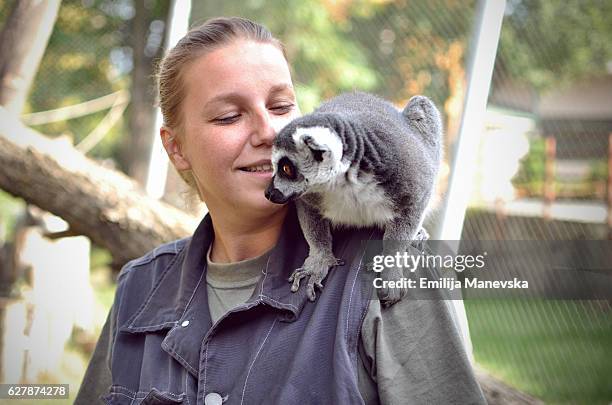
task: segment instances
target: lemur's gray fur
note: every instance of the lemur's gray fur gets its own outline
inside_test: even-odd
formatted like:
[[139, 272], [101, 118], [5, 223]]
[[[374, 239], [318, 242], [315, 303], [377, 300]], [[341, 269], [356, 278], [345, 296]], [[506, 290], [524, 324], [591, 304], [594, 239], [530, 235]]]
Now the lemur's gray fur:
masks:
[[[299, 221], [310, 250], [302, 268], [296, 270], [289, 280], [293, 282], [292, 291], [298, 291], [301, 278], [309, 277], [307, 292], [310, 301], [315, 299], [315, 287], [321, 288], [329, 268], [342, 263], [333, 255], [330, 225], [371, 226], [384, 226], [383, 251], [393, 255], [399, 245], [392, 241], [405, 241], [427, 238], [426, 233], [421, 227], [425, 211], [431, 197], [441, 159], [442, 125], [440, 115], [434, 104], [424, 96], [414, 96], [401, 112], [390, 103], [367, 93], [346, 93], [322, 104], [315, 112], [292, 121], [276, 137], [272, 152], [273, 178], [265, 196], [272, 202], [281, 203], [300, 197], [296, 202]], [[397, 289], [378, 289], [379, 298], [388, 306], [401, 299], [407, 290]], [[385, 280], [398, 280], [403, 276], [400, 268], [385, 269], [380, 275]]]

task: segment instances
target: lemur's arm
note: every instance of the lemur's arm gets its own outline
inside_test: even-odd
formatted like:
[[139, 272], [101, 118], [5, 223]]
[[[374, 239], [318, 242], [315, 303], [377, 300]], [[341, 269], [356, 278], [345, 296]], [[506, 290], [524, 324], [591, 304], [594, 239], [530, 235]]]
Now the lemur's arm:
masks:
[[316, 297], [315, 287], [322, 289], [323, 287], [322, 282], [328, 273], [330, 267], [341, 265], [341, 261], [336, 259], [332, 251], [332, 245], [331, 226], [329, 221], [321, 216], [315, 206], [310, 204], [316, 203], [316, 196], [304, 196], [301, 201], [296, 201], [296, 206], [298, 218], [304, 236], [309, 246], [309, 254], [302, 267], [294, 272], [288, 280], [293, 283], [291, 290], [295, 293], [299, 288], [301, 279], [309, 276], [307, 288], [307, 295], [310, 300], [314, 301]]
[[318, 196], [311, 194], [302, 196], [301, 201], [296, 201], [296, 206], [298, 218], [304, 236], [309, 246], [309, 254], [311, 255], [316, 252], [328, 253], [332, 253], [332, 246], [331, 225], [329, 221], [321, 216], [316, 207], [319, 201]]

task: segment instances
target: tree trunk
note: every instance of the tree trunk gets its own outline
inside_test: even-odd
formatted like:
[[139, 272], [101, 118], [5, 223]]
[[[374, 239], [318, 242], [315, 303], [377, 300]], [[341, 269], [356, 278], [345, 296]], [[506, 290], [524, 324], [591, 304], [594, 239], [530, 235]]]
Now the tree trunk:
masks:
[[0, 107], [0, 188], [62, 218], [69, 223], [72, 232], [88, 236], [95, 243], [108, 249], [113, 254], [114, 265], [119, 266], [132, 259], [138, 257], [162, 243], [189, 235], [195, 227], [196, 219], [169, 205], [148, 197], [137, 183], [119, 172], [105, 168], [80, 154], [65, 140], [51, 140], [24, 126], [11, 114]]
[[0, 34], [0, 81], [0, 105], [4, 107], [15, 114], [21, 114], [29, 90], [41, 59], [43, 55], [55, 21], [60, 4], [60, 0], [21, 0], [15, 2], [14, 6], [10, 13]]
[[[147, 180], [149, 163], [153, 142], [156, 113], [154, 105], [155, 95], [154, 71], [155, 61], [161, 58], [164, 49], [162, 42], [165, 26], [160, 33], [159, 24], [154, 26], [152, 22], [156, 19], [165, 21], [169, 10], [167, 2], [155, 5], [142, 1], [134, 1], [135, 14], [132, 20], [130, 31], [130, 42], [133, 52], [133, 68], [131, 74], [131, 84], [130, 89], [131, 101], [128, 113], [129, 134], [122, 155], [122, 161], [128, 175], [144, 186]], [[158, 43], [154, 44], [153, 37], [159, 38]], [[154, 29], [149, 27], [158, 27]]]
[[126, 139], [130, 146], [124, 149], [127, 173], [141, 185], [146, 184], [149, 157], [151, 150], [153, 125], [155, 119], [153, 106], [151, 102], [150, 91], [151, 63], [145, 59], [145, 51], [147, 31], [147, 12], [143, 1], [134, 2], [135, 14], [132, 20], [130, 37], [133, 53], [133, 68], [131, 74], [131, 104], [128, 111], [129, 123], [129, 135]]

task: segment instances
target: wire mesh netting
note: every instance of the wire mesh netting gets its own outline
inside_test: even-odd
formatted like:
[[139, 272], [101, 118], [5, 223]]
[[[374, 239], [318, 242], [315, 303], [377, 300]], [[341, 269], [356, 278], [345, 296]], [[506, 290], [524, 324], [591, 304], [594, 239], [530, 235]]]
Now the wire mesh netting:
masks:
[[[463, 239], [544, 240], [595, 240], [609, 238], [610, 225], [607, 221], [609, 211], [608, 176], [612, 127], [610, 55], [612, 48], [603, 38], [610, 35], [610, 29], [601, 24], [601, 15], [612, 16], [610, 7], [600, 2], [585, 2], [568, 5], [549, 2], [511, 1], [507, 5], [488, 103], [487, 129], [482, 136], [480, 166], [476, 181], [472, 206], [467, 215], [462, 235]], [[609, 295], [607, 300], [496, 300], [466, 301], [476, 360], [498, 376], [548, 402], [561, 403], [604, 403], [612, 399], [612, 385], [607, 377], [612, 371], [609, 360], [612, 356], [612, 321]], [[560, 288], [557, 279], [550, 277], [545, 286], [554, 290]], [[589, 59], [589, 65], [580, 66], [580, 58]]]
[[[122, 3], [83, 1], [69, 1], [62, 2], [47, 48], [34, 82], [24, 113], [42, 112], [76, 105], [112, 94], [128, 86], [131, 55], [126, 40], [129, 34], [128, 22], [134, 9]], [[76, 145], [95, 129], [107, 114], [113, 102], [109, 102], [98, 108], [90, 108], [85, 106], [73, 114], [68, 114], [61, 118], [39, 119], [32, 120], [26, 114], [24, 121], [40, 132], [52, 136], [66, 135], [70, 137]], [[92, 156], [108, 158], [117, 153], [119, 137], [125, 132], [123, 119], [119, 118], [114, 127], [107, 132], [106, 136], [92, 152]]]

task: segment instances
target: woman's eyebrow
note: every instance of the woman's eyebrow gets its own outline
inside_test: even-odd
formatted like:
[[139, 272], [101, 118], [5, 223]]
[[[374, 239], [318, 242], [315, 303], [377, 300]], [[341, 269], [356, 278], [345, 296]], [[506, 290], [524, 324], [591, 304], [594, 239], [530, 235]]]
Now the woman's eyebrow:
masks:
[[291, 84], [283, 83], [271, 87], [270, 92], [270, 94], [274, 94], [283, 92], [287, 91], [291, 91], [292, 95], [293, 94], [294, 90], [293, 86]]
[[215, 103], [222, 102], [233, 101], [241, 99], [243, 97], [237, 92], [229, 92], [227, 93], [223, 93], [215, 96], [209, 100], [205, 103], [205, 107]]

